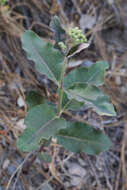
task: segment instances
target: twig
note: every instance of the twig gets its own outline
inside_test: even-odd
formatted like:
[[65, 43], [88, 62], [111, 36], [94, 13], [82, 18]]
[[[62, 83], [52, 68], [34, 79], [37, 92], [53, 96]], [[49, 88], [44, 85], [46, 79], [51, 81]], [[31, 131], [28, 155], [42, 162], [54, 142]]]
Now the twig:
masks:
[[29, 171], [30, 167], [36, 159], [39, 152], [43, 152], [42, 151], [47, 141], [44, 141], [40, 148], [36, 151], [36, 155], [35, 153], [30, 160], [30, 161], [27, 162], [24, 166], [22, 170], [25, 174], [26, 173]]
[[6, 190], [8, 190], [11, 183], [14, 177], [18, 171], [22, 168], [24, 164], [27, 160], [31, 154], [31, 151], [26, 157], [24, 160], [17, 168], [13, 173], [11, 176], [6, 188]]
[[122, 190], [127, 189], [127, 174], [126, 167], [125, 154], [125, 150], [127, 142], [127, 119], [125, 123], [125, 128], [123, 140], [122, 144], [121, 153], [121, 158], [122, 172], [122, 177], [123, 185]]
[[102, 190], [101, 184], [99, 180], [99, 178], [96, 173], [96, 171], [93, 165], [93, 164], [87, 155], [85, 155], [90, 166], [93, 172], [96, 179], [96, 180], [99, 190]]

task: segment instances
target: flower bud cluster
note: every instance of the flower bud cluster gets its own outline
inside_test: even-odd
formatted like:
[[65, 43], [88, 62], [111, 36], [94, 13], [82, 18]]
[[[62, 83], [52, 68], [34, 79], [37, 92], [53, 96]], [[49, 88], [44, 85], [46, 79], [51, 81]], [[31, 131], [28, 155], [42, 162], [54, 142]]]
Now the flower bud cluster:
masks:
[[65, 42], [60, 41], [58, 44], [58, 45], [61, 49], [62, 51], [66, 51], [66, 47], [67, 48], [65, 44], [63, 43]]
[[70, 28], [68, 32], [68, 35], [71, 39], [73, 44], [76, 45], [86, 42], [87, 42], [87, 40], [85, 36], [82, 32], [82, 30], [81, 30], [77, 27], [73, 28]]

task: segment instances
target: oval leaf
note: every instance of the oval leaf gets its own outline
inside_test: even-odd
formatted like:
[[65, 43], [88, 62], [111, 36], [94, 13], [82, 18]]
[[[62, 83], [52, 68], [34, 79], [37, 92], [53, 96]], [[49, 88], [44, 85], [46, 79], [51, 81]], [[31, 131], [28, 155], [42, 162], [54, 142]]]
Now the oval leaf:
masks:
[[93, 64], [89, 67], [88, 68], [81, 66], [78, 68], [73, 70], [68, 74], [67, 75], [64, 80], [64, 86], [65, 88], [69, 88], [69, 86], [75, 83], [88, 83], [94, 85], [99, 86], [104, 84], [104, 76], [105, 70], [109, 67], [108, 63], [103, 61], [100, 61]]
[[100, 115], [115, 116], [116, 116], [116, 113], [113, 106], [109, 101], [109, 97], [107, 96], [100, 96], [102, 97], [97, 97], [97, 98], [96, 100], [92, 100], [88, 103], [87, 104], [91, 105], [91, 108], [92, 106], [94, 110]]
[[73, 86], [64, 92], [68, 93], [67, 94], [69, 99], [74, 99], [78, 101], [82, 102], [86, 100], [97, 100], [95, 99], [99, 96], [102, 96], [103, 95], [101, 91], [98, 87], [92, 85], [84, 84], [77, 84]]
[[110, 140], [101, 132], [97, 130], [96, 130], [90, 126], [89, 125], [77, 122], [75, 123], [70, 123], [68, 122], [69, 127], [65, 129], [61, 129], [57, 134], [57, 142], [63, 146], [66, 149], [73, 152], [77, 153], [84, 152], [88, 154], [92, 154], [93, 155], [98, 154], [103, 151], [107, 150], [110, 148], [111, 144]]
[[61, 22], [58, 16], [55, 16], [51, 19], [50, 26], [54, 33], [54, 39], [56, 43], [60, 42], [61, 41], [65, 41], [65, 30], [62, 28], [61, 23]]
[[27, 115], [25, 119], [25, 123], [27, 127], [18, 139], [17, 143], [17, 147], [21, 150], [25, 152], [28, 152], [33, 150], [37, 148], [38, 146], [38, 145], [42, 139], [49, 139], [50, 137], [55, 135], [58, 129], [66, 127], [66, 121], [63, 119], [59, 119], [55, 117], [56, 113], [56, 112], [53, 106], [51, 105], [46, 104], [42, 104], [38, 106], [36, 106], [28, 111]]
[[39, 72], [48, 76], [49, 79], [54, 81], [57, 85], [58, 84], [57, 79], [58, 81], [60, 77], [61, 65], [63, 58], [61, 54], [58, 50], [54, 49], [52, 45], [42, 40], [37, 34], [30, 30], [26, 30], [22, 36], [21, 39], [23, 49], [26, 51], [28, 59], [33, 60], [35, 63], [35, 67], [37, 70]]
[[80, 102], [74, 99], [69, 100], [67, 95], [64, 91], [63, 93], [63, 97], [62, 106], [64, 110], [76, 110], [81, 108], [84, 104], [84, 102]]

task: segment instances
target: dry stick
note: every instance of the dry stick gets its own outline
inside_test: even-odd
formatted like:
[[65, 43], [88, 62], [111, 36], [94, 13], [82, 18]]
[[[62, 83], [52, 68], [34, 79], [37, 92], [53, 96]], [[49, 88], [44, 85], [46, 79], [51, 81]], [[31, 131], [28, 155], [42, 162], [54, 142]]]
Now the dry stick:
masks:
[[6, 190], [8, 190], [11, 183], [14, 177], [18, 171], [19, 170], [23, 167], [24, 164], [27, 160], [31, 154], [31, 152], [28, 154], [27, 154], [26, 158], [24, 160], [17, 168], [13, 173], [11, 176], [11, 177], [7, 185]]
[[127, 189], [127, 174], [126, 167], [125, 154], [125, 150], [127, 142], [127, 120], [125, 120], [125, 124], [124, 135], [122, 144], [121, 153], [121, 157], [122, 171], [122, 179], [123, 183], [122, 190]]
[[[105, 169], [104, 175], [107, 181], [105, 182], [107, 182], [107, 186], [108, 186], [110, 190], [113, 190], [113, 188], [109, 180], [109, 175], [107, 173], [107, 168], [105, 163], [105, 167], [104, 165]], [[104, 160], [104, 159], [103, 158], [103, 160]]]
[[[74, 121], [80, 122], [86, 124], [91, 125], [91, 123], [85, 120], [78, 116], [76, 116], [72, 114], [68, 111], [64, 111], [63, 114], [64, 114], [70, 117], [70, 118], [74, 119]], [[92, 125], [95, 127], [97, 126]]]
[[56, 146], [55, 144], [53, 152], [52, 161], [49, 168], [52, 175], [63, 187], [63, 184], [58, 175], [57, 176], [57, 171], [55, 166], [55, 162], [56, 152], [57, 154], [56, 150]]
[[52, 176], [46, 181], [45, 181], [40, 185], [39, 186], [36, 190], [40, 190], [41, 189], [43, 185], [47, 183], [48, 184], [53, 178], [53, 176]]
[[76, 0], [72, 0], [73, 4], [79, 15], [83, 14], [82, 13], [79, 6], [79, 2], [78, 4]]
[[36, 152], [36, 154], [34, 154], [30, 160], [30, 161], [27, 162], [23, 167], [22, 171], [25, 173], [27, 173], [29, 170], [34, 161], [36, 160], [38, 153], [42, 152], [44, 147], [45, 147], [46, 141], [44, 141], [44, 142], [41, 146]]
[[120, 161], [119, 165], [118, 172], [116, 179], [115, 188], [114, 190], [118, 190], [119, 182], [121, 170], [121, 166], [122, 166]]
[[62, 5], [62, 2], [64, 2], [64, 1], [60, 2], [62, 1], [57, 0], [56, 1], [59, 7], [59, 10], [63, 19], [65, 23], [69, 23], [69, 20], [65, 13], [64, 9]]
[[102, 190], [102, 188], [98, 175], [97, 176], [96, 171], [93, 165], [93, 164], [87, 155], [85, 155], [90, 166], [93, 172], [96, 179], [96, 180], [99, 190]]
[[15, 190], [16, 185], [19, 177], [22, 170], [22, 168], [20, 168], [17, 175], [16, 179], [13, 185], [12, 190]]

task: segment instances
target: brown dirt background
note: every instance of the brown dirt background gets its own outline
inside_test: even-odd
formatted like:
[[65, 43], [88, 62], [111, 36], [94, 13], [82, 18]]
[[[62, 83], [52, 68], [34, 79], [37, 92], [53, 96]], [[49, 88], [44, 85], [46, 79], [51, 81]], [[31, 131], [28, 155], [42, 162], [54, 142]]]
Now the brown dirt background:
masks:
[[[0, 190], [61, 190], [127, 190], [127, 101], [127, 0], [36, 0], [7, 0], [6, 6], [0, 6]], [[105, 76], [105, 84], [103, 87], [104, 92], [109, 95], [111, 101], [114, 105], [117, 113], [117, 117], [98, 117], [95, 113], [90, 110], [77, 112], [77, 115], [95, 124], [100, 127], [100, 119], [103, 123], [105, 132], [109, 137], [113, 143], [113, 147], [109, 150], [97, 156], [92, 156], [81, 154], [76, 155], [64, 150], [53, 141], [50, 147], [45, 149], [52, 157], [51, 164], [47, 163], [38, 159], [34, 159], [36, 152], [29, 155], [21, 152], [16, 148], [16, 141], [23, 128], [23, 122], [26, 112], [26, 105], [19, 106], [17, 102], [20, 96], [25, 101], [25, 93], [32, 89], [39, 90], [42, 95], [53, 101], [54, 94], [52, 84], [44, 82], [43, 77], [37, 75], [33, 68], [33, 63], [27, 60], [24, 52], [21, 47], [20, 36], [27, 29], [32, 29], [43, 38], [49, 41], [53, 42], [52, 37], [52, 33], [49, 27], [50, 20], [53, 15], [58, 15], [65, 27], [72, 26], [78, 26], [83, 29], [87, 37], [93, 39], [90, 48], [80, 53], [75, 59], [84, 61], [91, 60], [89, 61], [105, 60], [109, 62], [110, 67]], [[31, 159], [35, 160], [31, 165]]]

